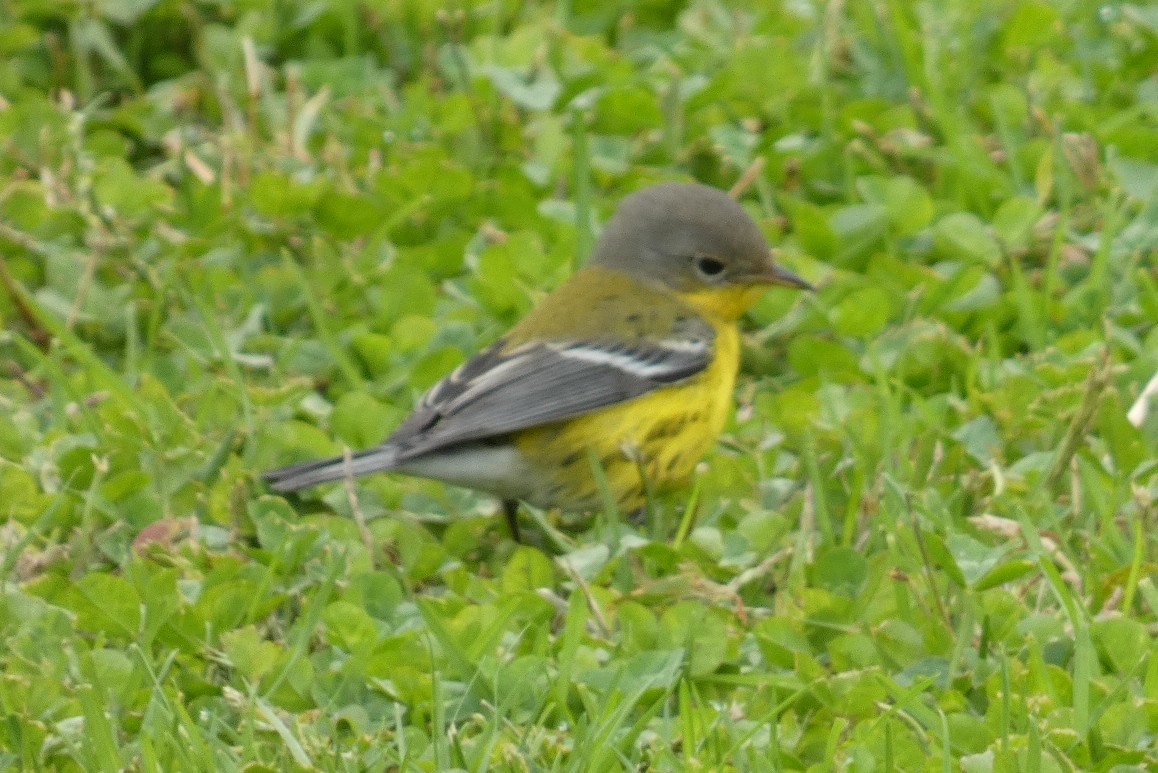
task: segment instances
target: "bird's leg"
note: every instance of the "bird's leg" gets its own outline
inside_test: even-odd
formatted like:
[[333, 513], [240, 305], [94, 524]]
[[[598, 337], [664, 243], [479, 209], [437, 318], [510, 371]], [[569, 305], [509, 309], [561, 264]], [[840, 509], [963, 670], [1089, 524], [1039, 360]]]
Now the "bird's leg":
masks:
[[652, 510], [650, 504], [644, 505], [636, 508], [627, 513], [625, 520], [636, 528], [642, 529], [648, 525], [651, 520]]
[[518, 514], [519, 504], [517, 500], [505, 499], [501, 502], [512, 539], [517, 543], [521, 543], [518, 521]]
[[656, 502], [655, 495], [649, 472], [649, 461], [646, 457], [641, 447], [634, 443], [624, 444], [621, 449], [625, 456], [636, 465], [643, 497], [643, 505], [629, 513], [628, 520], [637, 527], [654, 520], [653, 508]]

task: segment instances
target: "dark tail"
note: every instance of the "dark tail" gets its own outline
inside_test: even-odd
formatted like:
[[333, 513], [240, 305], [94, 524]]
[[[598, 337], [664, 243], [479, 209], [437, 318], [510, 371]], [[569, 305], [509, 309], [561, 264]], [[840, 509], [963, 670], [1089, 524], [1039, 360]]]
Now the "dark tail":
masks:
[[268, 482], [275, 491], [284, 492], [297, 490], [319, 484], [396, 468], [398, 453], [396, 448], [389, 446], [382, 446], [353, 454], [348, 461], [344, 456], [304, 463], [281, 468], [264, 473], [262, 477]]

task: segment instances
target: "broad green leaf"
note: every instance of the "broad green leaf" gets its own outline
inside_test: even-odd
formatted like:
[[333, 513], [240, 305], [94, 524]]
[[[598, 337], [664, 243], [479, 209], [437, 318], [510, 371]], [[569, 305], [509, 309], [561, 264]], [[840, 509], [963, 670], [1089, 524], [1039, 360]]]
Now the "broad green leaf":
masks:
[[338, 401], [331, 416], [331, 423], [334, 431], [343, 442], [351, 448], [359, 450], [372, 447], [382, 441], [393, 427], [396, 417], [394, 412], [366, 393], [357, 391], [344, 394]]
[[315, 214], [318, 224], [328, 233], [337, 239], [350, 239], [371, 234], [378, 230], [386, 221], [380, 204], [363, 196], [330, 190], [319, 196], [315, 209]]
[[688, 673], [694, 678], [715, 672], [728, 657], [729, 646], [726, 625], [717, 613], [701, 604], [691, 601], [678, 603], [664, 612], [660, 619], [660, 644], [667, 647], [685, 647]]
[[832, 311], [830, 317], [834, 329], [842, 335], [860, 338], [873, 336], [883, 329], [891, 315], [891, 305], [889, 295], [879, 288], [869, 287], [854, 292], [845, 297]]
[[101, 573], [90, 573], [79, 579], [64, 599], [64, 604], [77, 615], [77, 627], [92, 633], [101, 633], [120, 641], [135, 639], [141, 620], [141, 603], [135, 589], [122, 577]]
[[347, 601], [335, 601], [327, 606], [322, 616], [327, 636], [332, 643], [352, 653], [372, 645], [378, 638], [377, 625], [362, 607]]
[[259, 681], [275, 667], [280, 648], [275, 642], [264, 640], [253, 625], [248, 626], [225, 632], [221, 638], [221, 644], [229, 663], [248, 679], [255, 683]]
[[860, 590], [868, 576], [868, 566], [862, 554], [850, 548], [839, 546], [833, 546], [820, 551], [808, 569], [810, 583], [835, 593], [853, 598]]
[[553, 587], [555, 580], [555, 570], [550, 560], [540, 551], [521, 546], [511, 557], [504, 568], [502, 578], [502, 590], [507, 593], [524, 592], [533, 592], [541, 588]]
[[959, 211], [941, 218], [934, 227], [934, 241], [939, 251], [947, 257], [967, 260], [995, 267], [1001, 259], [1001, 250], [995, 239], [990, 235], [985, 224], [973, 214]]
[[1126, 618], [1112, 618], [1095, 622], [1092, 628], [1094, 642], [1098, 649], [1113, 667], [1116, 672], [1124, 675], [1134, 673], [1147, 655], [1153, 656], [1153, 641], [1142, 623]]
[[307, 183], [300, 183], [287, 176], [271, 172], [264, 172], [255, 177], [250, 184], [247, 191], [250, 201], [257, 212], [268, 217], [281, 218], [298, 217], [308, 214], [325, 192], [325, 181], [317, 180]]

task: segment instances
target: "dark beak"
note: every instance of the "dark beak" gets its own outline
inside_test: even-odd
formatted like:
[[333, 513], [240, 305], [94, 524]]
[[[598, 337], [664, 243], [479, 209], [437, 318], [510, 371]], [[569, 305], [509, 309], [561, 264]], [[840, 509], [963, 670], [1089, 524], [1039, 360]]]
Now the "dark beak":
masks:
[[[811, 291], [815, 291], [815, 287], [801, 277], [777, 264], [770, 262], [766, 267], [753, 277], [756, 281], [772, 285], [781, 286]], [[773, 250], [774, 258], [777, 250]]]

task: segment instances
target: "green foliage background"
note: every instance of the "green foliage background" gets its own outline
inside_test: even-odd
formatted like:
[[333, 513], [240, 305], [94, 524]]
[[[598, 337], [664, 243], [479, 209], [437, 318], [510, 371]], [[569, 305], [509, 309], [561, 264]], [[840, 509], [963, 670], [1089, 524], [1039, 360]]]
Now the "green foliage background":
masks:
[[[788, 770], [1137, 771], [1158, 769], [1157, 418], [1131, 425], [1125, 412], [1158, 368], [1158, 11], [1148, 4], [1016, 0], [475, 2], [328, 0], [11, 0], [0, 14], [0, 768], [30, 770]], [[738, 414], [691, 495], [658, 504], [648, 522], [535, 514], [542, 547], [516, 547], [485, 497], [390, 475], [285, 500], [262, 492], [256, 471], [382, 440], [423, 389], [499, 333], [570, 272], [622, 195], [658, 180], [693, 178], [727, 189], [745, 178], [743, 201], [792, 265], [823, 288], [815, 297], [774, 291], [750, 315]]]

